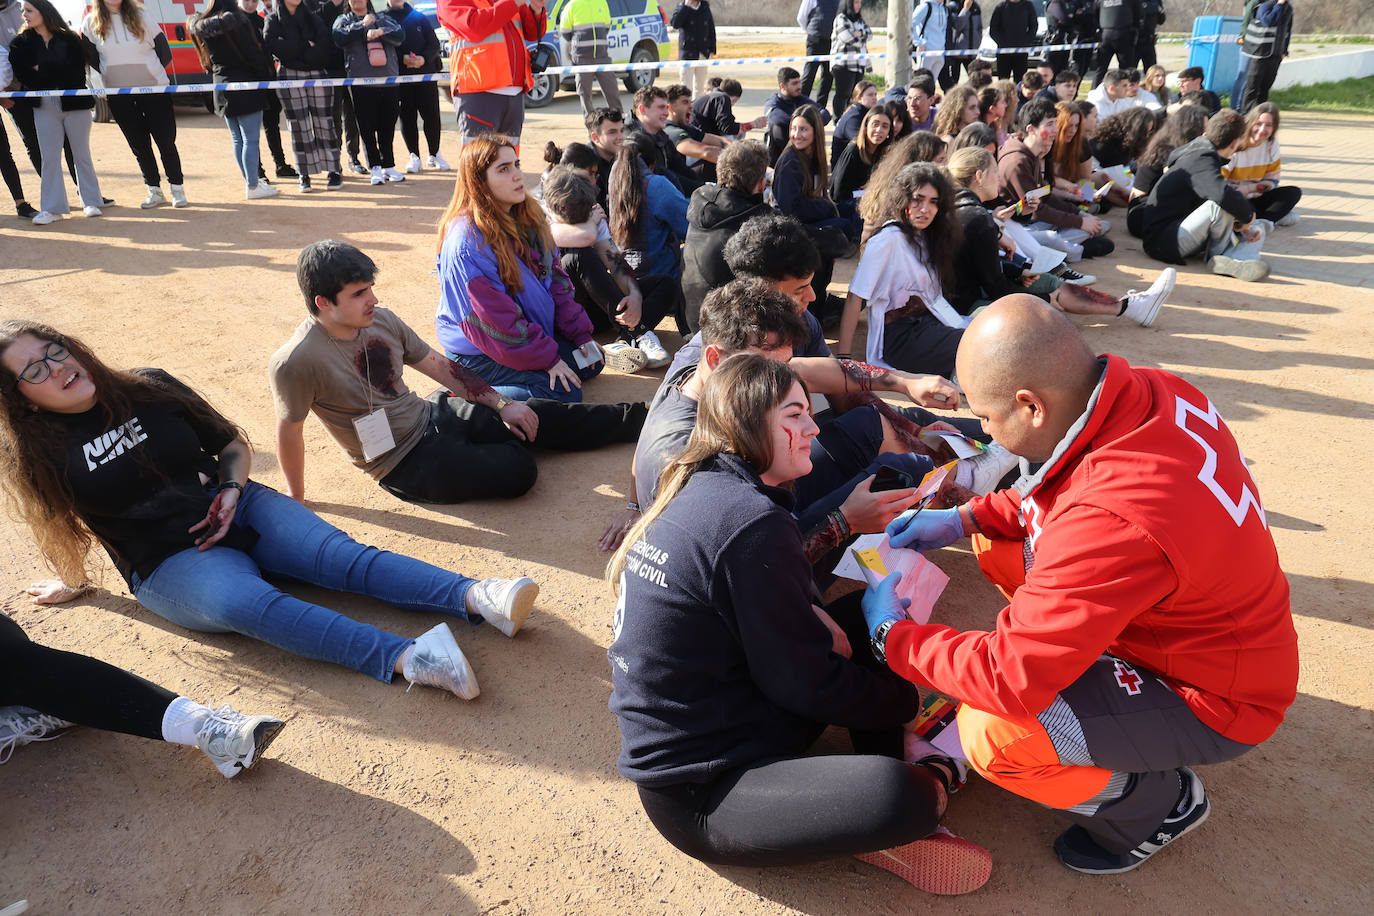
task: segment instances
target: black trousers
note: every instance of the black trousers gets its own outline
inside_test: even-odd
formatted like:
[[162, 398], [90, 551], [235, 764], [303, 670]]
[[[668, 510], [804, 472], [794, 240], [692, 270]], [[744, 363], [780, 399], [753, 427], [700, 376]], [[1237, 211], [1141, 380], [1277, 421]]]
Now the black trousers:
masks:
[[[802, 79], [802, 95], [813, 98], [819, 107], [824, 108], [832, 86], [832, 71], [828, 61], [809, 61], [804, 64]], [[827, 55], [831, 53], [831, 36], [815, 37], [807, 35], [804, 52], [807, 56], [818, 55]], [[818, 72], [820, 76], [817, 94], [813, 96], [811, 91]]]
[[[345, 147], [349, 160], [357, 161], [360, 150], [360, 135], [350, 91], [341, 87], [335, 94], [334, 118], [335, 124], [335, 135], [345, 137]], [[330, 73], [329, 77], [342, 76], [343, 74]]]
[[1257, 197], [1252, 199], [1251, 203], [1255, 210], [1257, 218], [1267, 219], [1276, 222], [1291, 212], [1300, 200], [1302, 196], [1302, 189], [1292, 185], [1281, 185], [1261, 194]]
[[1269, 58], [1249, 60], [1248, 75], [1243, 98], [1241, 113], [1246, 115], [1255, 106], [1268, 100], [1269, 94], [1283, 59], [1282, 55], [1276, 54]]
[[177, 126], [174, 112], [172, 95], [110, 95], [107, 99], [111, 113], [121, 130], [138, 164], [145, 185], [156, 188], [160, 183], [158, 164], [152, 146], [157, 146], [169, 183], [173, 185], [183, 185], [182, 165], [176, 145]]
[[943, 324], [929, 311], [921, 311], [915, 315], [897, 319], [885, 326], [883, 359], [894, 367], [908, 372], [933, 374], [951, 378], [954, 373], [956, 355], [963, 331]]
[[1004, 54], [998, 53], [996, 57], [996, 73], [999, 78], [1007, 78], [1018, 80], [1023, 76], [1028, 66], [1030, 56], [1026, 53], [1016, 53]]
[[[36, 173], [41, 176], [42, 170], [42, 156], [34, 120], [34, 109], [27, 107], [16, 99], [16, 105], [9, 110], [13, 120], [20, 133], [31, 163]], [[64, 137], [64, 151], [69, 173], [74, 183], [77, 181], [73, 154], [69, 139]]]
[[397, 88], [399, 92], [399, 114], [401, 134], [409, 154], [420, 156], [418, 120], [422, 122], [429, 156], [439, 153], [442, 130], [438, 84], [433, 82], [400, 84]]
[[7, 133], [2, 119], [0, 119], [0, 173], [13, 200], [17, 202], [25, 199], [19, 172], [14, 161]]
[[1136, 33], [1135, 29], [1125, 30], [1102, 30], [1097, 53], [1097, 69], [1092, 85], [1095, 87], [1103, 81], [1110, 64], [1111, 56], [1116, 55], [1119, 69], [1133, 69], [1136, 61]]
[[[455, 397], [441, 390], [430, 396], [430, 422], [424, 435], [397, 467], [379, 481], [383, 489], [404, 500], [417, 503], [452, 504], [481, 498], [515, 498], [527, 492], [538, 478], [535, 458], [492, 409]], [[524, 403], [539, 416], [535, 445], [558, 450], [578, 451], [598, 448], [611, 443], [636, 441], [648, 410], [644, 403], [597, 404], [570, 404], [544, 399], [530, 399]]]
[[162, 741], [162, 718], [168, 706], [177, 695], [136, 675], [85, 655], [48, 648], [32, 642], [16, 622], [0, 613], [0, 706], [23, 706], [85, 726]]
[[625, 295], [593, 247], [562, 249], [562, 265], [573, 282], [576, 301], [583, 306], [597, 333], [618, 328], [622, 337], [637, 336], [647, 330], [653, 330], [666, 315], [677, 313], [678, 299], [681, 295], [680, 286], [670, 275], [653, 275], [637, 280], [642, 302], [640, 324], [634, 328], [627, 328], [615, 322], [615, 310]]
[[277, 92], [273, 91], [266, 94], [268, 101], [263, 111], [263, 129], [268, 147], [275, 166], [281, 168], [287, 165], [282, 142], [280, 122], [282, 111], [281, 103]]
[[399, 112], [399, 99], [395, 86], [352, 86], [349, 90], [353, 98], [353, 105], [363, 146], [366, 150], [369, 167], [394, 168], [394, 135]]
[[1156, 33], [1147, 33], [1141, 32], [1138, 36], [1136, 44], [1135, 55], [1136, 66], [1144, 70], [1157, 64], [1156, 46], [1157, 38]]
[[854, 86], [865, 76], [863, 71], [851, 69], [843, 66], [833, 67], [831, 73], [834, 83], [834, 107], [842, 111], [849, 106]]
[[974, 59], [975, 52], [946, 51], [945, 62], [939, 74], [936, 75], [941, 90], [946, 91], [961, 81], [960, 71], [967, 66], [968, 62]]

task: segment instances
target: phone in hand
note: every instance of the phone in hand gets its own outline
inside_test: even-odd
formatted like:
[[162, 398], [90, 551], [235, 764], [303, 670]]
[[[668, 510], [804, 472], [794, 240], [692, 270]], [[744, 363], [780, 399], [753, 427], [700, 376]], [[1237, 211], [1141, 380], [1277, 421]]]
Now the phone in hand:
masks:
[[870, 492], [874, 493], [902, 489], [907, 489], [915, 486], [912, 478], [906, 473], [886, 465], [881, 465], [876, 473], [875, 478], [870, 486]]

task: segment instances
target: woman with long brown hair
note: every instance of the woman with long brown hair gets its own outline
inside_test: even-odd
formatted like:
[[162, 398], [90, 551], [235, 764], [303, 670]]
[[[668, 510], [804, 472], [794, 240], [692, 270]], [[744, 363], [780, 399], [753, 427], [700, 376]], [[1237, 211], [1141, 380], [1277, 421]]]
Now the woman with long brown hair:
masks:
[[869, 183], [872, 172], [888, 149], [891, 130], [891, 121], [886, 112], [880, 108], [873, 108], [863, 119], [858, 137], [849, 143], [837, 161], [830, 182], [830, 196], [843, 216], [857, 220], [856, 205]]
[[[96, 0], [82, 23], [81, 34], [98, 52], [102, 82], [107, 88], [141, 86], [166, 86], [169, 81], [165, 68], [171, 61], [171, 51], [164, 33], [136, 0]], [[158, 164], [152, 149], [156, 143], [167, 178], [173, 206], [180, 208], [189, 205], [183, 189], [183, 173], [176, 141], [176, 121], [172, 95], [159, 93], [144, 94], [109, 94], [106, 98], [109, 109], [136, 159], [147, 190], [147, 198], [139, 205], [145, 210], [168, 202], [161, 191]]]
[[29, 588], [38, 604], [69, 602], [87, 589], [90, 547], [103, 546], [139, 604], [168, 621], [198, 632], [241, 633], [300, 656], [345, 666], [387, 683], [399, 672], [413, 683], [442, 687], [467, 700], [478, 696], [477, 681], [445, 623], [414, 639], [395, 635], [286, 594], [263, 578], [268, 575], [374, 598], [402, 608], [509, 625], [510, 611], [487, 599], [488, 584], [410, 558], [360, 544], [298, 502], [249, 479], [253, 453], [242, 431], [181, 381], [159, 370], [118, 371], [107, 366], [82, 342], [37, 322], [13, 320], [0, 323], [0, 475], [13, 512], [30, 526], [43, 559], [60, 576]]
[[932, 131], [947, 142], [953, 139], [966, 124], [979, 120], [980, 112], [979, 94], [965, 83], [954, 87], [946, 93], [937, 112]]
[[[636, 784], [643, 809], [657, 830], [679, 850], [706, 863], [757, 866], [797, 865], [850, 855], [892, 871], [923, 890], [941, 893], [969, 892], [985, 882], [992, 862], [984, 850], [937, 827], [949, 790], [959, 783], [954, 762], [915, 738], [904, 762], [892, 756], [920, 702], [914, 687], [895, 678], [868, 652], [862, 616], [853, 595], [834, 603], [827, 610], [852, 637], [848, 657], [836, 652], [834, 638], [811, 604], [811, 570], [791, 507], [790, 483], [811, 471], [810, 445], [818, 430], [811, 417], [806, 389], [788, 365], [753, 352], [722, 359], [703, 386], [694, 429], [684, 450], [661, 474], [654, 503], [631, 530], [607, 568], [618, 597], [610, 656], [613, 691], [610, 703], [623, 735], [619, 771]], [[810, 756], [807, 751], [829, 724], [851, 728], [864, 750], [854, 754]]]
[[857, 217], [843, 216], [829, 195], [829, 173], [826, 158], [825, 130], [819, 110], [814, 105], [803, 105], [792, 115], [788, 130], [789, 142], [775, 164], [772, 182], [773, 204], [780, 212], [801, 222], [817, 246], [823, 262], [811, 279], [816, 301], [811, 310], [824, 321], [837, 316], [841, 305], [837, 298], [832, 302], [827, 292], [836, 259], [851, 256], [857, 248], [859, 229]]
[[[441, 293], [436, 318], [439, 341], [452, 358], [478, 374], [502, 395], [520, 400], [537, 397], [573, 402], [582, 401], [581, 383], [598, 375], [605, 363], [593, 339], [593, 324], [575, 298], [573, 285], [561, 263], [546, 216], [536, 199], [526, 192], [515, 146], [501, 134], [486, 134], [470, 140], [460, 155], [453, 195], [439, 223], [438, 266]], [[586, 365], [578, 366], [577, 350]]]

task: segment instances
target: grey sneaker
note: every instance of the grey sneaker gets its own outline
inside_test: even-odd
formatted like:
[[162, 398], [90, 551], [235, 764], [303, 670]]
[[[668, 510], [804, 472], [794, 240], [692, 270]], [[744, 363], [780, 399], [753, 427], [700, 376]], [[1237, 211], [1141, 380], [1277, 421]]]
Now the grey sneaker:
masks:
[[473, 585], [468, 593], [472, 607], [487, 621], [508, 637], [513, 637], [527, 619], [539, 593], [539, 587], [529, 576], [516, 579], [488, 578]]
[[[990, 442], [984, 446], [983, 454], [960, 461], [960, 467], [972, 470], [970, 482], [963, 484], [976, 495], [985, 495], [993, 491], [1003, 476], [1019, 465], [1019, 457], [1010, 452], [1006, 448], [995, 442]], [[956, 482], [963, 483], [964, 475], [956, 472]]]
[[1249, 282], [1260, 281], [1269, 275], [1269, 264], [1262, 259], [1238, 260], [1222, 255], [1217, 255], [1212, 258], [1212, 270], [1214, 274], [1227, 276]]
[[1145, 292], [1128, 291], [1126, 307], [1123, 316], [1146, 328], [1152, 325], [1164, 301], [1172, 291], [1176, 282], [1176, 269], [1167, 267]]
[[402, 673], [412, 687], [416, 684], [443, 688], [464, 699], [473, 700], [481, 693], [475, 676], [447, 624], [440, 623], [416, 639], [403, 666]]
[[601, 347], [604, 357], [606, 367], [621, 373], [632, 374], [637, 372], [646, 367], [648, 363], [648, 357], [643, 351], [623, 341], [617, 340], [606, 344]]
[[1276, 221], [1276, 225], [1280, 227], [1290, 227], [1298, 224], [1302, 217], [1294, 211], [1290, 212]]
[[40, 713], [28, 707], [16, 706], [0, 707], [0, 764], [7, 762], [16, 748], [33, 742], [55, 740], [75, 724], [50, 715]]
[[252, 767], [266, 750], [285, 724], [282, 720], [268, 716], [249, 716], [238, 712], [226, 704], [212, 711], [199, 728], [196, 737], [197, 746], [208, 756], [222, 775], [230, 779]]

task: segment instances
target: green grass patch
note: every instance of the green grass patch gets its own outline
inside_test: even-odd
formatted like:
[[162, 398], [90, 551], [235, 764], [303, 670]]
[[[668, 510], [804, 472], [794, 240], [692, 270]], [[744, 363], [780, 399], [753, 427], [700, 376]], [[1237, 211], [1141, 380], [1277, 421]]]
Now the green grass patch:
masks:
[[1284, 111], [1310, 111], [1365, 114], [1374, 114], [1374, 76], [1361, 78], [1353, 78], [1336, 82], [1302, 86], [1271, 92], [1270, 99]]

